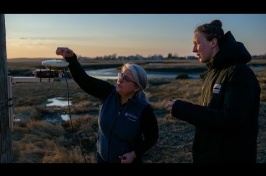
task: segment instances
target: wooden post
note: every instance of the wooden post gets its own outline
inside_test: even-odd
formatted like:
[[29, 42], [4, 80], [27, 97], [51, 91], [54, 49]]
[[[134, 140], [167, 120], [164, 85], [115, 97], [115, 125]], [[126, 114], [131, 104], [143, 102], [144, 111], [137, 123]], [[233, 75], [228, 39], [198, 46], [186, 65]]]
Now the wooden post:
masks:
[[5, 22], [5, 18], [4, 14], [0, 14], [0, 163], [12, 163], [12, 146], [11, 131], [9, 123], [9, 101], [13, 101], [8, 99], [8, 71], [7, 66], [6, 45], [6, 37]]

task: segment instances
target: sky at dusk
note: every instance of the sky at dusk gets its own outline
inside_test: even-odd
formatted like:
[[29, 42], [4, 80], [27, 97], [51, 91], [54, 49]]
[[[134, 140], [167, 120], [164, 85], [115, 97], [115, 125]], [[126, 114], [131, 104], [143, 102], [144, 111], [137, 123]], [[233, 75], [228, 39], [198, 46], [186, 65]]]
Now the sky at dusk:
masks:
[[116, 54], [118, 56], [140, 55], [146, 57], [154, 55], [163, 55], [165, 58], [169, 53], [179, 56], [191, 56], [195, 55], [192, 51], [193, 44], [192, 42], [193, 32], [196, 27], [204, 23], [208, 23], [215, 19], [219, 19], [223, 24], [224, 32], [231, 31], [237, 41], [242, 42], [249, 51], [251, 55], [262, 55], [266, 54], [266, 14], [5, 14], [7, 58], [60, 58], [55, 53], [56, 47], [67, 47], [72, 49], [78, 56], [89, 57], [104, 56]]

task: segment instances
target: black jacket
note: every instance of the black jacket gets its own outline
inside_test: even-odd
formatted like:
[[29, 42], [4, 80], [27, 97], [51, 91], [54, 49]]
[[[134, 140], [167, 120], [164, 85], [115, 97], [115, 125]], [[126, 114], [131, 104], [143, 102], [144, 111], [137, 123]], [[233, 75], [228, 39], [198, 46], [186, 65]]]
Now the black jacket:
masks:
[[178, 100], [173, 104], [172, 115], [195, 126], [195, 135], [193, 145], [193, 163], [255, 163], [257, 156], [258, 119], [260, 104], [260, 87], [255, 74], [246, 63], [251, 60], [251, 56], [242, 43], [236, 41], [229, 30], [225, 35], [224, 42], [221, 46], [219, 51], [211, 61], [207, 63], [208, 71], [204, 77], [202, 87], [200, 105], [198, 105]]

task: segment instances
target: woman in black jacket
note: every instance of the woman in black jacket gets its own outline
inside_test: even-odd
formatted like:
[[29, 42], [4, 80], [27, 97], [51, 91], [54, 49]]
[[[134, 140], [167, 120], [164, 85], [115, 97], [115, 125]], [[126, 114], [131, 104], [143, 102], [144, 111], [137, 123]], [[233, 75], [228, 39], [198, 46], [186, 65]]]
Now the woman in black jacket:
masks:
[[89, 94], [100, 99], [101, 105], [98, 121], [99, 128], [98, 132], [97, 149], [97, 163], [141, 163], [143, 154], [155, 145], [158, 139], [158, 126], [156, 117], [151, 106], [146, 98], [144, 90], [148, 84], [147, 74], [143, 68], [136, 64], [128, 63], [123, 66], [117, 80], [117, 85], [112, 85], [106, 81], [89, 76], [82, 67], [78, 61], [75, 53], [71, 49], [60, 47], [56, 49], [56, 54], [64, 57], [69, 64], [68, 67], [73, 78], [80, 87], [82, 89]]
[[170, 101], [164, 106], [169, 110], [172, 116], [187, 122], [195, 126], [195, 133], [193, 145], [193, 163], [256, 163], [257, 154], [258, 119], [260, 104], [260, 87], [256, 76], [247, 64], [251, 60], [251, 56], [243, 44], [236, 41], [230, 31], [225, 34], [222, 28], [222, 24], [220, 20], [215, 20], [210, 23], [201, 25], [196, 28], [194, 32], [193, 42], [194, 44], [193, 51], [198, 57], [200, 62], [206, 64], [208, 70], [203, 79], [203, 83], [201, 89], [201, 94], [200, 105], [198, 105], [180, 100]]

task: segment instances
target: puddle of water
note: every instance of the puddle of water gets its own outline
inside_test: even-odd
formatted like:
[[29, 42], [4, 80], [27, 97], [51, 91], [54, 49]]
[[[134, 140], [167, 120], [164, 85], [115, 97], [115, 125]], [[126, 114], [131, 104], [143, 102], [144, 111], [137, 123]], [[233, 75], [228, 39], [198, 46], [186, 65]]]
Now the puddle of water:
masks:
[[[72, 102], [65, 99], [66, 98], [58, 97], [53, 97], [55, 98], [51, 98], [47, 99], [47, 102], [49, 102], [45, 105], [50, 107], [53, 106], [58, 106], [62, 107], [70, 105], [72, 105]], [[59, 121], [58, 117], [59, 117], [57, 113], [56, 112], [55, 115], [56, 116], [50, 117], [46, 117], [45, 120], [50, 122], [54, 122], [65, 121], [69, 120], [70, 118], [68, 114], [62, 114], [60, 115], [61, 119]], [[56, 115], [56, 114], [57, 114], [57, 118]]]
[[[66, 100], [60, 97], [57, 97], [48, 99], [47, 100], [49, 103], [46, 104], [46, 106], [68, 106], [68, 100]], [[71, 101], [69, 101], [69, 105], [72, 105]]]
[[67, 114], [63, 115], [61, 115], [62, 120], [66, 121], [70, 119], [69, 115]]
[[[48, 122], [57, 123], [70, 120], [70, 117], [71, 116], [65, 112], [60, 112], [60, 110], [58, 110], [53, 113], [50, 113], [44, 116], [44, 120]], [[68, 102], [65, 98], [59, 97], [56, 97], [52, 98], [46, 100], [49, 102], [45, 105], [50, 107], [53, 106], [59, 106], [63, 107], [64, 106], [68, 106]], [[84, 114], [86, 113], [82, 114], [76, 115], [71, 115], [72, 116], [71, 118], [74, 118], [82, 115], [86, 115], [88, 113]], [[90, 112], [93, 114], [98, 114], [98, 111], [94, 112]], [[69, 105], [72, 105], [71, 101], [69, 101]]]

